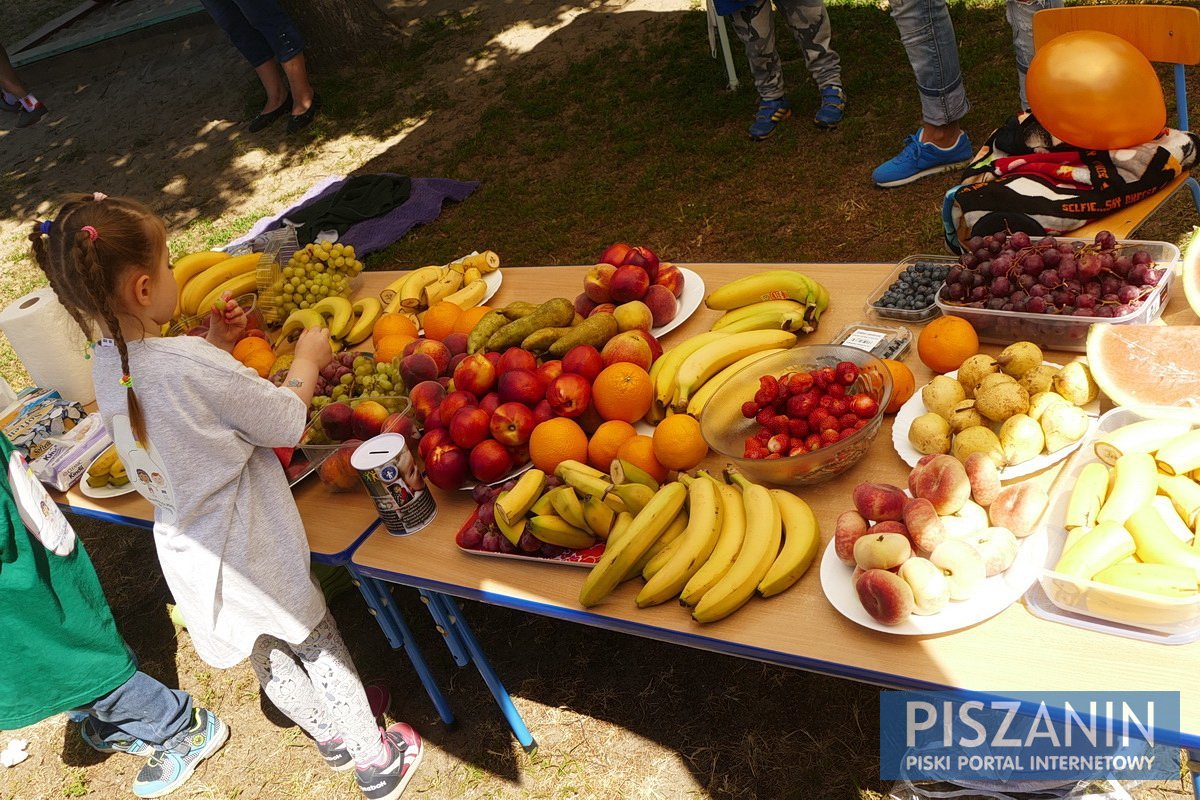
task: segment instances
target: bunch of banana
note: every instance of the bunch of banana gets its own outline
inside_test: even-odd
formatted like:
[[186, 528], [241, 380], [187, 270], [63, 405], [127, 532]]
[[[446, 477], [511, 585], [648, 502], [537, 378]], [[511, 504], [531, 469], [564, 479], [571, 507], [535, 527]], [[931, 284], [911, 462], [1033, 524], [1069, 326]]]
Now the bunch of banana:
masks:
[[422, 311], [441, 301], [449, 301], [464, 309], [475, 307], [483, 301], [488, 289], [482, 275], [499, 270], [500, 259], [492, 250], [482, 253], [475, 253], [442, 266], [426, 266], [406, 273], [387, 286], [380, 295], [386, 312], [392, 313], [405, 309], [415, 312]]
[[234, 297], [257, 290], [256, 269], [262, 254], [251, 253], [233, 257], [221, 252], [208, 251], [183, 256], [173, 265], [173, 274], [179, 289], [176, 314], [189, 316], [207, 312], [222, 294], [228, 290]]
[[654, 400], [650, 415], [652, 419], [661, 420], [668, 409], [678, 412], [686, 412], [698, 417], [715, 392], [740, 369], [768, 355], [792, 347], [796, 341], [796, 335], [788, 331], [763, 329], [731, 333], [721, 330], [699, 334], [666, 351], [652, 366], [650, 376], [654, 389]]
[[106, 486], [119, 487], [129, 483], [129, 479], [124, 465], [118, 457], [115, 445], [106, 449], [93, 463], [88, 469], [85, 480], [91, 488], [101, 488]]
[[732, 332], [761, 329], [798, 330], [806, 334], [814, 331], [829, 302], [829, 293], [823, 285], [803, 273], [793, 270], [769, 270], [738, 279], [710, 293], [706, 299], [707, 308], [728, 312], [713, 325], [714, 330], [730, 328]]
[[[525, 531], [541, 542], [570, 549], [587, 549], [609, 538], [618, 513], [603, 499], [611, 485], [604, 482], [596, 483], [596, 479], [603, 479], [603, 474], [577, 462], [564, 462], [556, 473], [564, 483], [552, 488], [547, 486], [547, 476], [541, 470], [531, 469], [524, 473], [512, 490], [500, 493], [495, 501], [494, 513], [497, 529], [516, 546]], [[564, 480], [568, 471], [580, 479], [575, 482], [588, 487], [589, 491], [582, 491]]]

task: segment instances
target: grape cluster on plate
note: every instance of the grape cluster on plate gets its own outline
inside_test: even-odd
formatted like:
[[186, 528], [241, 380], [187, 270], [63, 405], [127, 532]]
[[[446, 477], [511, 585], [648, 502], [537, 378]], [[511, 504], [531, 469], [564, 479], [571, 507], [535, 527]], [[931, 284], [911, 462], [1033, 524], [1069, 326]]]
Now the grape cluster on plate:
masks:
[[[472, 498], [478, 505], [478, 516], [471, 525], [463, 527], [456, 536], [456, 542], [459, 547], [465, 549], [508, 554], [516, 554], [533, 558], [553, 558], [569, 551], [565, 548], [542, 542], [527, 530], [523, 532], [516, 546], [501, 533], [495, 522], [494, 509], [495, 498], [502, 492], [513, 490], [517, 480], [511, 480], [501, 485], [493, 486], [478, 483], [472, 490]], [[546, 478], [546, 491], [562, 484], [562, 480], [552, 475]]]
[[1119, 318], [1133, 313], [1163, 278], [1164, 270], [1156, 268], [1149, 252], [1126, 247], [1119, 249], [1116, 237], [1107, 230], [1096, 234], [1094, 243], [1060, 242], [1049, 235], [1034, 242], [1025, 232], [973, 237], [966, 243], [969, 251], [961, 256], [959, 265], [950, 269], [940, 295], [942, 302], [951, 305], [1000, 311], [1108, 318]]

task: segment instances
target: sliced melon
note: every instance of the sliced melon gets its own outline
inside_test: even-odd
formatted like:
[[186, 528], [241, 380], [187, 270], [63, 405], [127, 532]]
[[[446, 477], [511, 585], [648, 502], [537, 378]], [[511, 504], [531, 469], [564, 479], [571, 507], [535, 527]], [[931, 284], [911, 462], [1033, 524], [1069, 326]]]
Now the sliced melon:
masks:
[[1086, 343], [1088, 363], [1097, 385], [1114, 403], [1131, 408], [1146, 416], [1173, 416], [1200, 421], [1200, 326], [1174, 326], [1093, 324]]
[[1182, 280], [1187, 301], [1195, 314], [1200, 318], [1200, 231], [1197, 231], [1191, 240], [1183, 259], [1182, 270]]

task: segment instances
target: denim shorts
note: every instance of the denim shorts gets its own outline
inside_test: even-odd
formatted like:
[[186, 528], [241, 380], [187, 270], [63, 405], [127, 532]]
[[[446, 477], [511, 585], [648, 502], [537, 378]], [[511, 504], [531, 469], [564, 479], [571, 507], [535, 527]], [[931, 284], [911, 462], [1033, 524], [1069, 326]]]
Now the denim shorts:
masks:
[[282, 63], [288, 61], [303, 51], [304, 41], [293, 21], [274, 0], [201, 0], [202, 4], [219, 27], [223, 29], [233, 44], [255, 69], [274, 58]]

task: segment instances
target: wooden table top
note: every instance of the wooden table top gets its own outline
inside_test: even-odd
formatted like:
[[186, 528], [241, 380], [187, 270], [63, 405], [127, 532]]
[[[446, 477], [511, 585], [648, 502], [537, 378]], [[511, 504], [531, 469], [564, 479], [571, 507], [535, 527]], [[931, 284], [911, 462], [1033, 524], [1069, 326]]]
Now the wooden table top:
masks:
[[[576, 602], [586, 569], [467, 555], [455, 547], [453, 536], [474, 508], [468, 493], [434, 491], [438, 502], [438, 516], [428, 528], [408, 537], [393, 537], [380, 527], [355, 551], [351, 561], [366, 573], [391, 581], [672, 642], [885, 685], [955, 687], [986, 693], [1046, 690], [1153, 690], [1182, 691], [1181, 730], [1200, 734], [1200, 695], [1193, 678], [1200, 670], [1200, 646], [1168, 646], [1099, 634], [1036, 618], [1019, 602], [990, 620], [953, 633], [920, 637], [897, 636], [866, 629], [842, 617], [824, 597], [819, 580], [819, 560], [796, 586], [774, 599], [755, 599], [724, 621], [701, 626], [675, 603], [639, 610], [632, 600], [642, 582], [628, 581], [600, 606], [587, 610]], [[855, 468], [828, 483], [796, 492], [811, 504], [820, 522], [824, 546], [831, 537], [837, 515], [850, 507], [851, 488], [860, 481], [880, 481], [905, 485], [908, 469], [892, 447], [889, 417], [867, 456]], [[863, 320], [865, 296], [883, 279], [891, 265], [793, 265], [827, 285], [833, 300], [816, 333], [803, 341], [827, 343], [847, 324]], [[491, 305], [516, 300], [537, 301], [558, 295], [573, 297], [581, 290], [584, 267], [536, 268], [536, 284], [528, 280], [534, 269], [504, 269], [504, 284]], [[773, 267], [761, 264], [692, 264], [712, 288], [752, 271]], [[708, 329], [718, 313], [702, 307], [682, 327], [664, 337], [667, 346]], [[1165, 316], [1196, 324], [1194, 317], [1176, 291]], [[903, 358], [922, 386], [933, 375], [915, 356], [915, 347]], [[1032, 478], [1048, 486], [1058, 469], [1052, 468]], [[1200, 737], [1183, 743], [1200, 745]]]

